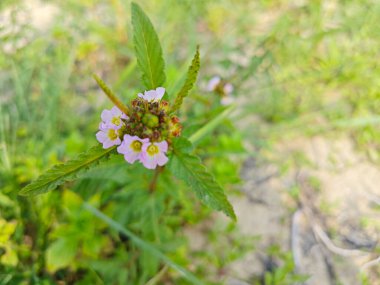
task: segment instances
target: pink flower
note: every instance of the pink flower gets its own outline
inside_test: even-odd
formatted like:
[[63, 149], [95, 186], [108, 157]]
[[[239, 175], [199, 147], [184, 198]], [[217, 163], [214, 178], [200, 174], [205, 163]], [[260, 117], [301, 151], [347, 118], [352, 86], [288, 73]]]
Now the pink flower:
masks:
[[140, 93], [139, 92], [138, 97], [142, 98], [147, 101], [161, 100], [165, 93], [165, 88], [161, 87], [159, 87], [154, 90], [145, 91], [144, 94]]
[[228, 95], [232, 93], [234, 89], [233, 85], [230, 83], [226, 83], [223, 88], [225, 94]]
[[211, 78], [207, 85], [207, 91], [210, 91], [211, 92], [215, 90], [220, 83], [221, 82], [221, 78], [219, 76], [215, 76]]
[[99, 142], [103, 144], [103, 148], [106, 149], [110, 147], [115, 145], [119, 145], [121, 142], [120, 137], [119, 139], [120, 134], [118, 129], [104, 127], [103, 123], [100, 123], [99, 129], [100, 131], [96, 133], [96, 137]]
[[148, 143], [149, 143], [149, 139], [148, 138], [144, 139], [142, 139], [137, 136], [131, 136], [125, 133], [122, 144], [117, 148], [118, 153], [123, 154], [126, 161], [132, 164], [133, 163], [137, 160], [140, 160], [142, 149], [143, 144]]
[[103, 122], [102, 124], [102, 128], [108, 128], [119, 129], [123, 126], [123, 122], [122, 119], [127, 119], [128, 117], [121, 111], [115, 106], [110, 110], [104, 110], [101, 114], [101, 118]]
[[156, 142], [152, 143], [148, 142], [144, 143], [142, 147], [141, 157], [140, 160], [145, 167], [149, 169], [155, 169], [157, 165], [161, 166], [165, 165], [168, 161], [168, 159], [165, 154], [166, 153], [168, 149], [168, 145], [166, 141], [162, 141], [160, 142]]

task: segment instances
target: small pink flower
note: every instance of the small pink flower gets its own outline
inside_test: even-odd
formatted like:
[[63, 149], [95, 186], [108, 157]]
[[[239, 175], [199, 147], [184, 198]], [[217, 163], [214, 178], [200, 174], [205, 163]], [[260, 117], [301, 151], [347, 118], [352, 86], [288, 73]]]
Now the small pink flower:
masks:
[[110, 110], [104, 110], [101, 114], [101, 118], [103, 122], [102, 127], [103, 128], [110, 128], [119, 129], [122, 127], [123, 123], [122, 119], [127, 119], [128, 117], [121, 111], [115, 106]]
[[168, 145], [166, 141], [162, 141], [160, 142], [156, 142], [152, 143], [148, 142], [143, 144], [142, 149], [141, 156], [140, 160], [145, 167], [149, 169], [154, 169], [158, 166], [157, 165], [161, 166], [165, 165], [168, 161], [168, 159], [165, 154], [166, 153], [168, 149]]
[[230, 83], [226, 83], [223, 88], [225, 94], [228, 95], [232, 93], [234, 89], [233, 85]]
[[149, 143], [149, 139], [147, 137], [146, 139], [142, 139], [137, 136], [131, 136], [125, 133], [122, 144], [117, 148], [118, 153], [123, 154], [126, 161], [132, 164], [133, 163], [137, 160], [140, 160], [141, 155], [142, 151], [142, 147], [144, 143]]
[[161, 100], [165, 93], [165, 88], [161, 87], [159, 87], [154, 90], [145, 91], [144, 94], [140, 93], [139, 92], [138, 97], [142, 98], [147, 101]]
[[215, 90], [220, 83], [221, 82], [221, 78], [219, 76], [215, 76], [211, 78], [207, 85], [207, 86], [206, 90], [211, 92]]
[[100, 131], [96, 133], [96, 137], [99, 142], [103, 144], [103, 148], [106, 149], [110, 147], [115, 145], [119, 145], [121, 142], [120, 137], [119, 139], [120, 134], [118, 129], [110, 128], [105, 128], [103, 125], [103, 123], [100, 123], [99, 130]]

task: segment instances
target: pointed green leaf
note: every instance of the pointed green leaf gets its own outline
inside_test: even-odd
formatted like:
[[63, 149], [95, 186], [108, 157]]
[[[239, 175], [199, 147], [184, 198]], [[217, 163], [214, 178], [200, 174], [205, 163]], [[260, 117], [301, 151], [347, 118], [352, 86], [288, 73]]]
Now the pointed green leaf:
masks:
[[197, 156], [191, 155], [188, 151], [191, 147], [191, 143], [185, 139], [182, 138], [175, 141], [173, 145], [174, 150], [168, 166], [172, 173], [180, 179], [184, 180], [194, 191], [200, 200], [205, 204], [216, 210], [223, 211], [228, 216], [235, 220], [237, 220], [232, 206], [229, 202], [223, 190], [211, 174], [207, 172], [206, 168], [202, 165], [201, 161]]
[[56, 165], [46, 172], [37, 178], [36, 180], [29, 184], [18, 193], [25, 196], [41, 194], [49, 191], [54, 189], [66, 181], [70, 181], [76, 178], [80, 172], [87, 170], [91, 167], [95, 166], [99, 161], [109, 156], [115, 150], [115, 146], [104, 150], [100, 144], [91, 148], [86, 152], [79, 155], [76, 159], [70, 160], [64, 164], [60, 164]]
[[200, 61], [199, 46], [198, 46], [195, 54], [191, 64], [188, 70], [186, 80], [183, 86], [179, 92], [171, 109], [171, 113], [173, 113], [177, 111], [181, 106], [184, 98], [186, 97], [196, 81], [200, 66]]
[[162, 53], [162, 49], [158, 37], [150, 20], [138, 4], [132, 2], [132, 15], [133, 37], [138, 65], [142, 73], [142, 80], [145, 87], [149, 90], [163, 86], [166, 79], [165, 70], [165, 64]]

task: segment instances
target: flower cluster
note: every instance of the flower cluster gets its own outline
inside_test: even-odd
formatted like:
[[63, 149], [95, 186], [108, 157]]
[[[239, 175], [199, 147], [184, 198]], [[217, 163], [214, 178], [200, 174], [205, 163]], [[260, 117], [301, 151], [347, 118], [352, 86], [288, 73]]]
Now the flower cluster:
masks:
[[221, 104], [224, 105], [229, 105], [233, 103], [234, 101], [234, 97], [230, 94], [233, 92], [234, 88], [232, 84], [228, 82], [227, 82], [218, 76], [213, 76], [210, 80], [207, 85], [207, 91], [212, 92], [216, 92], [221, 98]]
[[99, 130], [96, 136], [99, 142], [103, 144], [103, 148], [107, 148], [118, 145], [117, 149], [118, 153], [123, 154], [126, 161], [131, 164], [139, 160], [146, 168], [151, 169], [165, 165], [168, 161], [166, 154], [173, 137], [178, 137], [181, 133], [182, 127], [177, 116], [168, 116], [169, 104], [167, 101], [161, 100], [165, 93], [165, 88], [159, 87], [154, 90], [145, 91], [144, 94], [139, 93], [137, 98], [131, 102], [131, 107], [128, 114], [125, 114], [116, 107], [114, 107], [110, 110], [104, 110], [101, 115], [102, 121], [99, 126]]

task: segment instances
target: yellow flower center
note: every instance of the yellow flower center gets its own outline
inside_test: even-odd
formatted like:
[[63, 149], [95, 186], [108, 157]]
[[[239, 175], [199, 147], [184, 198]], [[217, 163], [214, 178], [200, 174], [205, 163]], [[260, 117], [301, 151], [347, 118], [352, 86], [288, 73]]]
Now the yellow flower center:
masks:
[[150, 156], [156, 155], [155, 154], [159, 153], [159, 149], [156, 145], [152, 144], [149, 147], [148, 145], [147, 152]]
[[130, 146], [133, 150], [133, 151], [138, 152], [142, 151], [141, 150], [142, 144], [140, 141], [136, 140], [132, 142]]
[[113, 117], [111, 121], [114, 125], [119, 126], [121, 124], [121, 120], [120, 117]]
[[114, 129], [109, 129], [108, 132], [108, 137], [112, 140], [114, 140], [118, 138], [118, 135]]

